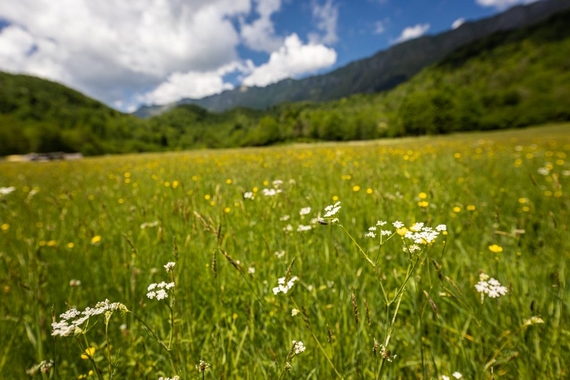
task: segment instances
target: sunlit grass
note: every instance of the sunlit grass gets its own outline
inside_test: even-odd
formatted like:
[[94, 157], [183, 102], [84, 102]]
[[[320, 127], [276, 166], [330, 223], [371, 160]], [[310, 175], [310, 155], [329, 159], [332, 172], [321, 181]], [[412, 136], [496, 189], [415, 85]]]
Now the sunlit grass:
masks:
[[[271, 148], [102, 157], [73, 162], [27, 163], [0, 162], [0, 188], [16, 188], [0, 192], [0, 281], [2, 294], [0, 330], [0, 378], [19, 378], [43, 360], [55, 363], [45, 378], [108, 377], [111, 370], [116, 378], [237, 378], [375, 378], [382, 359], [385, 378], [440, 378], [458, 372], [468, 379], [509, 378], [565, 378], [568, 374], [570, 341], [567, 273], [570, 251], [568, 236], [570, 124], [532, 129], [347, 144], [300, 145]], [[389, 346], [383, 358], [376, 343], [383, 343], [387, 323], [380, 281], [392, 297], [405, 275], [409, 260], [397, 235], [379, 250], [377, 242], [364, 236], [378, 220], [401, 221], [408, 227], [419, 221], [431, 226], [447, 224], [447, 237], [434, 243], [429, 255], [407, 283]], [[73, 306], [81, 310], [107, 299], [124, 304], [131, 313], [113, 312], [106, 335], [104, 319], [92, 326], [85, 339], [52, 337], [51, 322]], [[371, 267], [349, 236], [334, 225], [317, 223], [325, 207], [341, 200], [340, 222], [378, 267]], [[505, 296], [482, 298], [476, 287], [483, 272], [507, 288]], [[148, 285], [173, 280], [176, 284], [167, 300], [148, 299]], [[298, 278], [286, 294], [271, 291], [287, 273]], [[171, 280], [163, 265], [177, 262]], [[303, 342], [306, 351], [296, 354], [293, 342]]]

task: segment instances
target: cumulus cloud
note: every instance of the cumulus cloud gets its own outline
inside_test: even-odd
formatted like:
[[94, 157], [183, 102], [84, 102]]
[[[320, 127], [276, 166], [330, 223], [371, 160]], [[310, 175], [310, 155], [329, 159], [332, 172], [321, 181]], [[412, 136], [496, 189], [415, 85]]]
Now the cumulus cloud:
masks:
[[271, 54], [268, 62], [256, 68], [243, 80], [243, 84], [247, 86], [265, 86], [283, 79], [296, 76], [300, 74], [314, 72], [320, 69], [329, 67], [336, 62], [337, 55], [334, 49], [318, 44], [311, 43], [303, 44], [297, 34], [292, 34], [286, 38], [282, 47]]
[[237, 60], [236, 46], [239, 42], [239, 36], [230, 18], [249, 13], [251, 5], [249, 0], [217, 0], [177, 1], [139, 0], [135, 2], [117, 2], [110, 0], [91, 1], [87, 0], [20, 0], [0, 2], [0, 15], [12, 24], [0, 31], [0, 68], [8, 71], [29, 73], [62, 82], [110, 104], [125, 97], [127, 93], [140, 93], [160, 84], [174, 72], [206, 71], [219, 68]]
[[425, 34], [430, 28], [430, 24], [418, 24], [414, 26], [408, 27], [403, 30], [398, 38], [393, 42], [398, 43], [417, 38]]
[[321, 33], [309, 33], [309, 42], [317, 44], [333, 44], [339, 40], [336, 32], [338, 17], [338, 7], [333, 2], [333, 0], [328, 0], [322, 5], [313, 1], [312, 8], [312, 13], [317, 27]]
[[283, 39], [275, 35], [274, 25], [271, 20], [271, 16], [281, 8], [281, 0], [256, 0], [256, 11], [260, 17], [250, 24], [241, 23], [241, 36], [246, 46], [253, 50], [271, 52], [277, 49], [282, 45]]
[[[308, 44], [303, 43], [295, 33], [286, 37], [277, 35], [272, 18], [282, 7], [282, 0], [139, 0], [131, 2], [107, 0], [0, 0], [0, 17], [8, 23], [0, 32], [0, 70], [34, 75], [60, 82], [125, 111], [143, 102], [163, 104], [187, 97], [198, 98], [218, 93], [233, 87], [226, 76], [232, 72], [247, 85], [263, 86], [285, 78], [313, 72], [332, 65], [336, 60], [336, 52], [324, 45], [337, 41], [336, 28], [339, 10], [332, 0], [310, 3], [314, 25], [309, 26]], [[239, 45], [269, 53], [267, 62], [256, 67], [238, 55]]]
[[527, 4], [538, 1], [539, 0], [476, 0], [476, 3], [482, 6], [487, 7], [494, 7], [501, 10], [519, 4]]
[[232, 84], [224, 82], [223, 76], [233, 72], [242, 72], [251, 70], [251, 68], [242, 64], [236, 63], [232, 63], [214, 71], [199, 72], [195, 71], [191, 71], [184, 73], [176, 72], [168, 76], [168, 78], [156, 88], [140, 97], [141, 102], [152, 104], [167, 104], [185, 98], [197, 99], [212, 95], [217, 94], [225, 90], [230, 90], [234, 88]]
[[460, 18], [456, 20], [452, 23], [452, 29], [457, 29], [457, 28], [465, 23], [465, 19], [464, 18]]

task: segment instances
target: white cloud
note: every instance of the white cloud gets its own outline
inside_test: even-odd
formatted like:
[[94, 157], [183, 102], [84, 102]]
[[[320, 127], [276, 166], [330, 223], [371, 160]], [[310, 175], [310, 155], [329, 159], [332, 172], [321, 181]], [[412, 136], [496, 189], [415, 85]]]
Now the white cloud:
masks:
[[[57, 45], [52, 41], [47, 39], [36, 39], [23, 28], [16, 25], [10, 25], [2, 30], [0, 34], [0, 68], [9, 72], [22, 72], [21, 67], [26, 67], [25, 72], [43, 78], [60, 81], [65, 81], [68, 77], [62, 67], [50, 56], [59, 50]], [[51, 54], [39, 55], [34, 53], [39, 50], [48, 52]], [[65, 52], [60, 53], [65, 55]]]
[[417, 25], [405, 28], [397, 39], [392, 42], [398, 43], [417, 38], [425, 34], [430, 28], [430, 24], [418, 24]]
[[456, 29], [465, 23], [466, 20], [464, 18], [460, 18], [456, 20], [452, 23], [452, 29]]
[[321, 5], [315, 1], [312, 6], [312, 13], [316, 23], [317, 29], [321, 31], [321, 34], [315, 33], [309, 33], [309, 42], [316, 44], [333, 44], [339, 40], [336, 32], [338, 17], [338, 7], [333, 2], [333, 0], [327, 0], [324, 4]]
[[281, 0], [256, 0], [256, 11], [260, 17], [250, 24], [241, 24], [241, 36], [246, 46], [253, 50], [271, 52], [277, 49], [281, 46], [283, 39], [276, 36], [273, 24], [270, 17], [281, 8]]
[[140, 100], [148, 104], [167, 104], [183, 98], [197, 99], [212, 95], [217, 94], [225, 90], [230, 90], [234, 88], [232, 84], [224, 82], [223, 77], [227, 74], [234, 72], [247, 72], [252, 68], [236, 62], [233, 62], [217, 70], [204, 72], [191, 71], [184, 73], [176, 72], [170, 75], [166, 80], [153, 90], [140, 97]]
[[219, 93], [225, 90], [233, 89], [233, 85], [224, 82], [222, 77], [216, 72], [193, 72], [181, 73], [175, 72], [169, 76], [167, 80], [161, 84], [154, 90], [146, 95], [144, 99], [146, 103], [157, 104], [165, 104], [177, 101], [182, 98], [191, 98], [195, 99]]
[[[282, 7], [282, 0], [139, 0], [135, 1], [93, 0], [4, 0], [0, 2], [0, 17], [9, 24], [0, 31], [0, 70], [34, 75], [60, 82], [125, 111], [142, 102], [163, 103], [186, 97], [197, 98], [218, 93], [232, 87], [225, 78], [226, 73], [233, 72], [248, 85], [263, 86], [285, 78], [313, 72], [331, 66], [336, 60], [336, 51], [323, 45], [333, 43], [338, 39], [336, 31], [339, 10], [332, 0], [314, 0], [310, 3], [314, 25], [309, 25], [308, 43], [303, 43], [295, 33], [286, 38], [276, 34], [272, 18]], [[270, 54], [267, 62], [257, 67], [237, 56], [239, 44]], [[243, 21], [254, 18], [249, 24]]]
[[527, 4], [538, 1], [539, 0], [476, 0], [476, 3], [482, 6], [487, 7], [494, 7], [501, 10], [519, 4]]
[[385, 26], [383, 21], [377, 21], [375, 24], [374, 34], [381, 34], [385, 32]]
[[111, 0], [6, 0], [0, 2], [0, 15], [12, 25], [0, 30], [0, 69], [39, 75], [62, 82], [110, 104], [132, 93], [141, 93], [161, 83], [174, 72], [186, 72], [214, 70], [236, 60], [239, 37], [230, 18], [249, 13], [251, 8], [250, 0], [207, 0], [183, 1], [139, 0], [135, 2], [118, 2]]
[[252, 73], [244, 79], [243, 84], [247, 86], [265, 86], [283, 79], [296, 76], [300, 74], [314, 72], [320, 69], [329, 67], [336, 62], [337, 55], [334, 49], [329, 48], [321, 44], [303, 44], [296, 34], [292, 34], [286, 38], [282, 47], [271, 54], [268, 62], [260, 66], [253, 69]]

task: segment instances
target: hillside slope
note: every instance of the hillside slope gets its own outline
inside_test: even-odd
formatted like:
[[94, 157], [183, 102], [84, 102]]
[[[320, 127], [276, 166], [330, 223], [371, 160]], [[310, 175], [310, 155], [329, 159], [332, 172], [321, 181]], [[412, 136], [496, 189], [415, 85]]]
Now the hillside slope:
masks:
[[[266, 145], [280, 142], [306, 140], [354, 140], [401, 136], [446, 133], [464, 130], [481, 130], [511, 128], [554, 121], [570, 120], [570, 27], [570, 10], [555, 15], [541, 23], [525, 29], [497, 33], [462, 47], [391, 91], [378, 94], [360, 94], [328, 102], [304, 102], [284, 103], [262, 112], [250, 113], [227, 111], [221, 114], [209, 113], [195, 106], [192, 112], [200, 111], [201, 116], [186, 123], [179, 109], [190, 105], [180, 106], [150, 119], [154, 130], [170, 130], [169, 141], [180, 142], [180, 148], [195, 146], [231, 146]], [[176, 119], [176, 127], [170, 127]]]
[[404, 82], [426, 67], [442, 59], [456, 49], [497, 32], [523, 28], [541, 21], [560, 11], [570, 8], [570, 0], [541, 1], [524, 6], [516, 6], [496, 16], [473, 22], [468, 22], [453, 30], [433, 36], [426, 36], [396, 45], [371, 57], [353, 62], [327, 74], [305, 78], [301, 80], [287, 79], [265, 87], [238, 88], [201, 99], [185, 99], [173, 104], [162, 106], [143, 106], [135, 114], [141, 117], [147, 117], [159, 114], [177, 105], [190, 103], [198, 105], [209, 110], [218, 112], [240, 106], [258, 109], [265, 109], [283, 102], [302, 101], [323, 101], [332, 100], [359, 93], [372, 93], [389, 90]]
[[85, 154], [98, 154], [112, 152], [124, 152], [139, 148], [144, 151], [150, 147], [144, 144], [143, 123], [135, 117], [123, 114], [105, 105], [63, 85], [31, 76], [10, 74], [0, 72], [0, 145], [0, 155], [39, 152], [65, 151], [70, 152], [80, 151]]

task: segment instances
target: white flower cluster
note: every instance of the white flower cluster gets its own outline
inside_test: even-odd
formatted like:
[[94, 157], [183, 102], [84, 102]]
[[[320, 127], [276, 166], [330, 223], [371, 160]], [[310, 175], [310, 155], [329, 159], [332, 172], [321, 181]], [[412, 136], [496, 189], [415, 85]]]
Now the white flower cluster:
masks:
[[9, 194], [16, 190], [16, 188], [14, 187], [0, 187], [0, 195], [4, 196], [5, 195]]
[[497, 298], [506, 294], [508, 290], [506, 287], [501, 285], [497, 279], [491, 278], [485, 273], [480, 273], [480, 280], [475, 286], [476, 290], [481, 293], [482, 297], [486, 294], [492, 298]]
[[176, 263], [174, 262], [168, 262], [168, 263], [164, 265], [164, 267], [166, 270], [166, 272], [172, 272], [174, 269], [174, 267]]
[[51, 370], [54, 364], [54, 360], [44, 360], [37, 364], [35, 365], [29, 369], [26, 370], [26, 374], [31, 375], [29, 376], [34, 376], [39, 372], [46, 374], [48, 374]]
[[94, 308], [87, 307], [84, 311], [80, 311], [75, 308], [70, 309], [64, 313], [60, 315], [61, 322], [52, 322], [52, 330], [53, 328], [52, 336], [68, 336], [74, 334], [78, 334], [82, 332], [81, 326], [92, 317], [118, 310], [124, 312], [128, 311], [127, 307], [123, 304], [118, 302], [112, 303], [107, 300], [97, 303]]
[[245, 192], [243, 195], [244, 199], [249, 199], [253, 200], [254, 199], [254, 195], [253, 192]]
[[306, 347], [305, 347], [303, 342], [301, 341], [297, 341], [293, 340], [292, 342], [293, 346], [293, 353], [294, 351], [295, 355], [298, 355], [305, 351]]
[[171, 377], [173, 378], [166, 377], [162, 377], [162, 376], [157, 379], [160, 380], [180, 380], [180, 377], [176, 375], [177, 376]]
[[324, 209], [326, 213], [325, 214], [323, 217], [326, 218], [330, 218], [334, 216], [338, 213], [341, 208], [340, 204], [342, 203], [339, 201], [334, 204], [335, 205], [330, 205], [326, 207]]
[[209, 368], [210, 368], [210, 364], [209, 364], [202, 360], [200, 360], [199, 364], [198, 364], [195, 366], [196, 368], [199, 372], [203, 372]]
[[283, 181], [281, 180], [274, 180], [272, 183], [274, 188], [272, 189], [265, 188], [261, 190], [264, 196], [274, 196], [282, 192], [281, 188], [280, 188], [283, 183]]
[[[370, 227], [367, 233], [363, 236], [367, 237], [374, 238], [377, 236], [378, 230], [377, 232], [377, 227], [381, 227], [388, 223], [387, 222], [378, 220], [375, 226]], [[379, 232], [381, 236], [389, 236], [393, 234], [394, 233], [390, 230], [380, 229], [380, 232]], [[401, 223], [399, 222], [393, 222], [396, 223]]]
[[147, 289], [148, 293], [146, 294], [149, 299], [155, 299], [160, 300], [168, 298], [168, 294], [167, 291], [171, 289], [175, 286], [174, 282], [167, 283], [163, 281], [159, 283], [153, 283], [149, 285]]
[[281, 292], [285, 294], [292, 288], [295, 282], [298, 278], [297, 276], [292, 276], [287, 283], [285, 277], [282, 277], [278, 279], [278, 286], [273, 288], [273, 291], [275, 295], [276, 295]]
[[[463, 377], [462, 374], [456, 371], [456, 372], [453, 373], [452, 376], [453, 377], [456, 379], [461, 379]], [[445, 375], [442, 375], [442, 380], [450, 380], [450, 377]]]
[[297, 229], [298, 232], [304, 232], [309, 231], [313, 228], [312, 227], [311, 225], [299, 225]]
[[425, 227], [423, 223], [415, 223], [410, 229], [404, 236], [406, 238], [412, 240], [417, 244], [429, 244], [433, 242], [438, 236], [440, 232], [446, 230], [446, 225], [441, 225], [437, 226], [436, 229], [429, 227]]
[[264, 196], [274, 196], [280, 193], [282, 193], [282, 190], [280, 189], [269, 189], [265, 188], [261, 190]]

